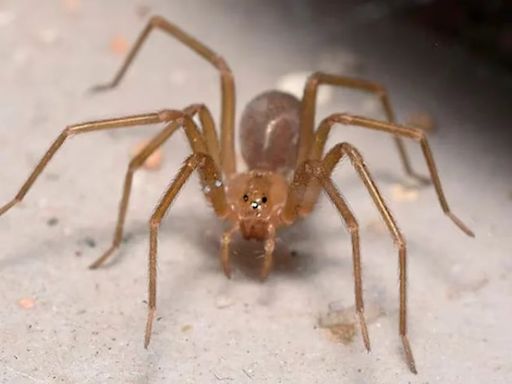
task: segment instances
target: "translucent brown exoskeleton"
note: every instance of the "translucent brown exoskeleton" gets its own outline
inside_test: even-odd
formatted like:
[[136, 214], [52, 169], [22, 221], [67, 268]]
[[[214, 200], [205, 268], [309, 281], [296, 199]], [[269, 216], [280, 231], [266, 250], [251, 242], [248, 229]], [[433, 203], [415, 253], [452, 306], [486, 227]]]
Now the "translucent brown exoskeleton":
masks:
[[[211, 113], [204, 104], [195, 104], [182, 109], [171, 109], [158, 112], [89, 122], [67, 126], [55, 140], [13, 199], [0, 207], [0, 216], [21, 201], [54, 155], [70, 136], [103, 130], [127, 128], [163, 123], [163, 128], [129, 163], [124, 182], [117, 223], [112, 244], [90, 267], [97, 268], [110, 258], [122, 242], [124, 226], [134, 173], [146, 160], [153, 153], [179, 129], [185, 131], [192, 153], [186, 160], [155, 209], [149, 221], [150, 232], [148, 306], [145, 346], [149, 344], [156, 307], [156, 291], [157, 241], [160, 224], [175, 197], [194, 171], [198, 171], [205, 196], [218, 217], [228, 222], [228, 228], [222, 236], [220, 248], [221, 265], [227, 277], [231, 276], [229, 245], [234, 234], [239, 231], [245, 238], [263, 242], [264, 250], [260, 277], [265, 280], [272, 268], [276, 233], [281, 227], [288, 226], [312, 212], [322, 190], [329, 197], [351, 236], [356, 310], [365, 347], [370, 351], [370, 343], [364, 312], [358, 223], [330, 176], [342, 158], [348, 157], [353, 167], [366, 187], [398, 249], [400, 310], [399, 331], [407, 363], [411, 371], [416, 373], [416, 366], [407, 336], [406, 243], [395, 221], [371, 176], [358, 150], [347, 142], [338, 143], [325, 153], [326, 142], [332, 128], [349, 125], [388, 133], [394, 138], [405, 172], [423, 182], [432, 180], [443, 212], [467, 235], [474, 236], [470, 229], [450, 211], [425, 132], [419, 129], [397, 124], [387, 92], [382, 86], [370, 81], [323, 73], [314, 73], [307, 79], [301, 100], [291, 95], [277, 91], [266, 91], [251, 101], [242, 114], [240, 125], [242, 154], [249, 171], [237, 173], [234, 139], [235, 105], [235, 84], [232, 72], [224, 59], [202, 43], [161, 17], [155, 16], [148, 23], [112, 82], [93, 88], [98, 91], [114, 88], [118, 85], [146, 39], [154, 29], [161, 29], [202, 57], [218, 70], [221, 82], [220, 141]], [[381, 121], [343, 113], [336, 113], [324, 118], [315, 130], [314, 123], [317, 91], [320, 85], [349, 88], [370, 93], [379, 99], [386, 115], [386, 121]], [[430, 175], [429, 179], [417, 175], [412, 169], [403, 142], [404, 138], [412, 139], [420, 144]]]

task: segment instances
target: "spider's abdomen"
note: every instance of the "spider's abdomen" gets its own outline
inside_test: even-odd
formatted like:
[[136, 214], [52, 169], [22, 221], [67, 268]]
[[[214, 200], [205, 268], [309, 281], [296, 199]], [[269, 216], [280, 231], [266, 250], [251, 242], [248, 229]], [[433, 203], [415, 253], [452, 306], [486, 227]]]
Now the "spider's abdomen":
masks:
[[250, 169], [256, 169], [286, 172], [294, 168], [297, 154], [297, 144], [299, 132], [300, 106], [300, 101], [292, 95], [281, 91], [268, 91], [259, 95], [249, 102], [242, 114], [240, 125], [241, 154]]

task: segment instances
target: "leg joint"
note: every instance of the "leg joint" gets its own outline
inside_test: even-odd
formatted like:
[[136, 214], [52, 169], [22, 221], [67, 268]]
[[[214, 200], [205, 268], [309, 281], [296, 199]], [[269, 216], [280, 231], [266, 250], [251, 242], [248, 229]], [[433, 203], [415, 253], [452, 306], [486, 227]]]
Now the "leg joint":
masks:
[[311, 91], [315, 90], [320, 84], [321, 72], [314, 72], [308, 77], [306, 81], [305, 88], [306, 90]]
[[142, 162], [139, 160], [138, 156], [136, 156], [130, 160], [127, 171], [127, 177], [130, 173], [131, 174], [139, 168]]
[[154, 215], [150, 218], [149, 223], [149, 225], [151, 229], [157, 229], [159, 226], [161, 221], [162, 220]]
[[224, 75], [228, 75], [228, 76], [232, 77], [232, 73], [231, 69], [223, 57], [219, 55], [215, 54], [212, 58], [212, 62], [217, 69]]
[[358, 149], [351, 144], [346, 142], [342, 142], [344, 143], [339, 144], [341, 151], [348, 154], [347, 155], [352, 159], [350, 160], [354, 160], [358, 163], [363, 163], [364, 161], [362, 156]]
[[207, 108], [205, 104], [201, 103], [195, 103], [197, 104], [192, 104], [186, 107], [183, 111], [189, 116], [201, 111], [207, 110]]
[[351, 215], [351, 216], [346, 218], [347, 228], [351, 235], [358, 235], [359, 231], [359, 225], [355, 217]]
[[325, 172], [323, 166], [322, 166], [320, 161], [314, 160], [309, 160], [305, 162], [304, 163], [304, 171], [312, 176], [316, 178], [321, 178], [325, 176]]
[[336, 123], [345, 124], [343, 125], [348, 125], [352, 124], [353, 118], [352, 116], [345, 113], [336, 113], [329, 116], [324, 120], [326, 124], [332, 125]]
[[165, 109], [159, 112], [158, 111], [158, 116], [159, 120], [163, 122], [166, 121], [176, 120], [184, 115], [182, 111]]
[[406, 242], [402, 234], [397, 230], [396, 234], [395, 235], [395, 243], [397, 247], [401, 250], [405, 250], [406, 248]]
[[375, 84], [375, 92], [379, 98], [384, 99], [389, 98], [387, 90], [382, 86], [378, 84]]
[[71, 136], [74, 134], [74, 131], [76, 127], [76, 126], [71, 125], [73, 126], [67, 126], [60, 135], [64, 137], [65, 138]]
[[149, 23], [152, 27], [161, 27], [167, 24], [167, 22], [162, 16], [158, 15], [155, 15], [150, 18]]

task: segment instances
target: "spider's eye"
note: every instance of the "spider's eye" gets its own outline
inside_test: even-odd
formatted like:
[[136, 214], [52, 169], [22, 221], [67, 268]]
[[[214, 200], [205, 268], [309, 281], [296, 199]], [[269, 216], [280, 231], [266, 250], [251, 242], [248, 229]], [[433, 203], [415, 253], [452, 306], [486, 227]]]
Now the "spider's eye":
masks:
[[243, 195], [243, 199], [246, 203], [247, 202], [249, 198], [247, 194], [245, 194]]
[[268, 199], [267, 198], [266, 196], [263, 196], [261, 201], [264, 203], [266, 203]]

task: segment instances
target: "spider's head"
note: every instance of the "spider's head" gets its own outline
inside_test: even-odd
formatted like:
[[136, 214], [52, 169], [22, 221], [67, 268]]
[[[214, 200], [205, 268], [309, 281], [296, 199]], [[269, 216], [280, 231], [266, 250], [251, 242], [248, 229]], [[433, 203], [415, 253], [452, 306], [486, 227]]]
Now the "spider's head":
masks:
[[267, 171], [250, 171], [250, 172], [237, 175], [233, 181], [229, 184], [228, 193], [228, 199], [235, 215], [236, 219], [240, 225], [240, 230], [245, 238], [254, 238], [262, 240], [266, 237], [268, 226], [273, 224], [277, 217], [277, 211], [285, 202], [287, 185], [283, 177], [278, 174]]
[[241, 189], [239, 199], [239, 213], [242, 218], [256, 218], [264, 220], [270, 216], [273, 205], [273, 201], [271, 201], [272, 181], [268, 174], [263, 172], [251, 172], [251, 176], [246, 179], [245, 188]]

